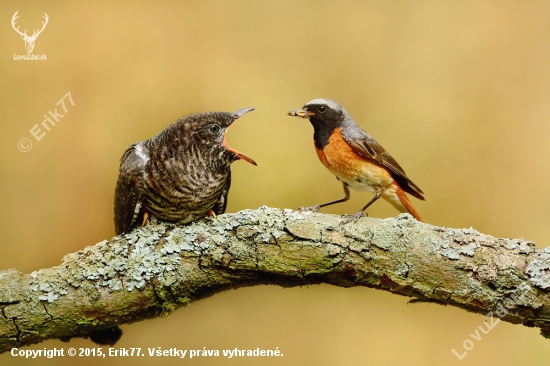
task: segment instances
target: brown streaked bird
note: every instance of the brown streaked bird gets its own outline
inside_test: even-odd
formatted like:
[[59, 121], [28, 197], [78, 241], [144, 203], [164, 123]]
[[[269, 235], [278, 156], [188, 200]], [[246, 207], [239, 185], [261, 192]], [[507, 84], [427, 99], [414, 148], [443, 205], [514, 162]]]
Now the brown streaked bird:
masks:
[[365, 206], [342, 223], [347, 223], [358, 219], [371, 204], [381, 197], [390, 203], [399, 211], [412, 214], [417, 220], [423, 222], [422, 218], [414, 208], [406, 195], [408, 193], [419, 199], [424, 200], [422, 190], [410, 180], [402, 168], [385, 149], [355, 123], [344, 108], [334, 100], [324, 98], [310, 101], [301, 109], [288, 112], [289, 115], [309, 119], [314, 128], [314, 141], [315, 149], [320, 160], [342, 183], [345, 196], [340, 199], [302, 209], [316, 211], [323, 207], [346, 201], [350, 198], [349, 188], [374, 192], [375, 196]]
[[153, 221], [157, 220], [186, 223], [200, 219], [207, 215], [221, 214], [225, 212], [231, 181], [230, 165], [240, 158], [256, 166], [254, 161], [245, 155], [229, 147], [227, 140], [227, 132], [233, 122], [254, 108], [244, 108], [233, 113], [221, 112], [211, 112], [188, 115], [171, 124], [151, 139], [137, 142], [128, 147], [122, 156], [115, 194], [115, 229], [117, 234], [125, 233], [139, 225], [143, 225], [149, 220]]

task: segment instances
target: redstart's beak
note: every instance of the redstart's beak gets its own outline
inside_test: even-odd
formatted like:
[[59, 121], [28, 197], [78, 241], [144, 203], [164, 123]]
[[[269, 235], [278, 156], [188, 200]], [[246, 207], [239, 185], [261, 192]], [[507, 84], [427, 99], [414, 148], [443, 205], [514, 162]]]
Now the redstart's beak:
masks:
[[289, 111], [288, 114], [288, 115], [292, 116], [296, 116], [302, 118], [309, 118], [316, 115], [315, 114], [315, 113], [311, 111], [308, 111], [307, 108], [302, 108], [304, 109], [298, 109], [293, 111]]
[[229, 126], [227, 127], [224, 134], [223, 145], [226, 149], [234, 153], [238, 158], [246, 161], [254, 165], [257, 165], [256, 162], [244, 154], [230, 147], [227, 142], [227, 133], [229, 129], [235, 121], [243, 115], [249, 112], [254, 110], [254, 108], [244, 108], [232, 113], [232, 115], [234, 119], [233, 123]]

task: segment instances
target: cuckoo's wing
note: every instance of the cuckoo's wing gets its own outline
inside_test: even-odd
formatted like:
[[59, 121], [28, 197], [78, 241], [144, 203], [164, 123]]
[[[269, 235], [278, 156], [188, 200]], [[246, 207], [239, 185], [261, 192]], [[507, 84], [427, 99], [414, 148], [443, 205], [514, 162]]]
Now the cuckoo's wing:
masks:
[[122, 156], [116, 188], [114, 204], [115, 222], [115, 230], [117, 234], [129, 232], [136, 224], [142, 215], [143, 211], [143, 202], [145, 194], [145, 167], [149, 159], [149, 152], [144, 141], [140, 141], [135, 143], [128, 147]]
[[421, 200], [425, 200], [422, 190], [410, 180], [404, 171], [394, 158], [375, 140], [365, 132], [359, 128], [357, 129], [346, 129], [342, 130], [342, 136], [347, 143], [358, 153], [364, 157], [372, 160], [388, 169], [392, 174], [393, 177], [404, 191]]

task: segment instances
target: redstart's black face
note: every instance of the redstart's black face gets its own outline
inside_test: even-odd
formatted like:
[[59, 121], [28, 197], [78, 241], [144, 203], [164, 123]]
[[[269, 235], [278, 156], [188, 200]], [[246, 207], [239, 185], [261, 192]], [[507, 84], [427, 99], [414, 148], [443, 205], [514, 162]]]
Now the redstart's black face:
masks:
[[312, 124], [321, 126], [322, 125], [331, 125], [340, 123], [344, 120], [346, 112], [344, 108], [335, 101], [327, 98], [313, 100], [304, 105], [302, 109], [295, 110], [288, 113], [289, 115], [304, 118], [309, 118]]
[[340, 127], [347, 115], [347, 111], [338, 103], [331, 99], [323, 98], [321, 99], [315, 99], [304, 105], [302, 109], [291, 111], [288, 114], [292, 116], [297, 116], [301, 118], [308, 118], [315, 129], [314, 138], [316, 146], [320, 149], [324, 148], [328, 142], [328, 139], [336, 127]]

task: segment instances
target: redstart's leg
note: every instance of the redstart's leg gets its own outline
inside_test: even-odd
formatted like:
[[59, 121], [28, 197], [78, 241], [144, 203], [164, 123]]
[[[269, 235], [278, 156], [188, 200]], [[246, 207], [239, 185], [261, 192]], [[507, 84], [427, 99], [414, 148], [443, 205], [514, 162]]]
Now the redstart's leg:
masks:
[[379, 187], [376, 192], [375, 196], [360, 210], [345, 220], [343, 220], [339, 225], [343, 225], [356, 220], [363, 216], [365, 210], [373, 203], [381, 197], [382, 193], [382, 189]]
[[346, 183], [342, 181], [342, 183], [344, 191], [344, 195], [345, 196], [340, 199], [328, 202], [314, 206], [310, 207], [302, 207], [298, 210], [301, 211], [305, 211], [318, 212], [321, 207], [325, 207], [330, 205], [347, 201], [350, 197], [349, 187], [348, 187], [347, 183]]

